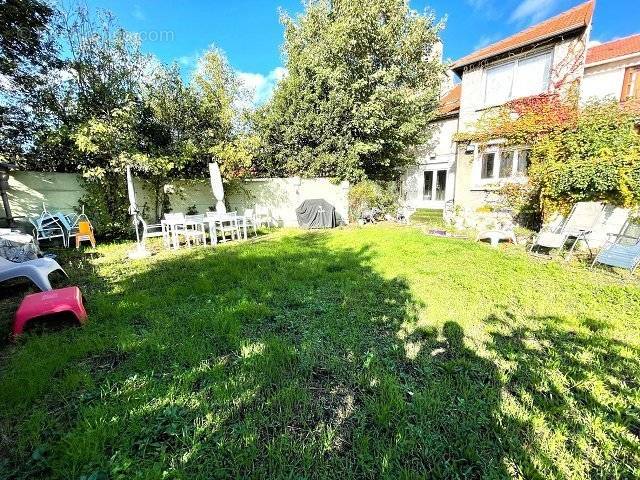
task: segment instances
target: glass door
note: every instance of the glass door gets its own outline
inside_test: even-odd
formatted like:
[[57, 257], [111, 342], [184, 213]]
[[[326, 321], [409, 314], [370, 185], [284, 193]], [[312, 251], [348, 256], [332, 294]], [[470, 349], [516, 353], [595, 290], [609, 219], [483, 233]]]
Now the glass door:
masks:
[[428, 170], [424, 172], [423, 195], [423, 199], [426, 208], [441, 208], [444, 204], [446, 193], [447, 170]]
[[424, 179], [423, 200], [429, 201], [433, 199], [433, 177], [434, 171], [424, 171]]
[[422, 199], [424, 203], [424, 208], [442, 208], [446, 199], [447, 183], [447, 170], [425, 170], [424, 175], [424, 180], [422, 192]]
[[447, 170], [438, 170], [436, 176], [435, 196], [435, 200], [444, 202], [445, 198], [446, 184]]

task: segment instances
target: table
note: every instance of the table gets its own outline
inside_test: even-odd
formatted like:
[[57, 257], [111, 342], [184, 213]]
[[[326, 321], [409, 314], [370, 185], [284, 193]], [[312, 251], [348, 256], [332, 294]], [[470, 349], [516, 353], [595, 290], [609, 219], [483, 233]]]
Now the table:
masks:
[[19, 263], [38, 258], [40, 253], [38, 245], [36, 244], [32, 235], [26, 234], [16, 231], [11, 231], [4, 233], [0, 233], [0, 255], [8, 260]]

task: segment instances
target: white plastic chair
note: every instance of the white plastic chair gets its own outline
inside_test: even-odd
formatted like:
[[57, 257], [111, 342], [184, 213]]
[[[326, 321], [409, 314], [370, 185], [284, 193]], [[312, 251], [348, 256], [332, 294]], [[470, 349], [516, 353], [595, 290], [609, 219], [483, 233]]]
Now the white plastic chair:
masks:
[[226, 234], [229, 233], [232, 240], [237, 239], [239, 240], [241, 235], [238, 220], [237, 211], [232, 211], [220, 215], [219, 220], [219, 224], [222, 235], [222, 242], [227, 242]]
[[277, 223], [273, 217], [271, 210], [268, 207], [256, 205], [255, 206], [254, 215], [255, 221], [258, 226], [262, 226], [264, 224], [271, 228], [272, 224], [277, 227]]
[[184, 214], [180, 213], [165, 213], [163, 223], [168, 232], [172, 244], [174, 249], [179, 249], [179, 235], [183, 233], [185, 229], [185, 219]]
[[48, 258], [40, 258], [19, 263], [12, 262], [0, 256], [0, 283], [12, 279], [24, 277], [30, 280], [42, 291], [50, 291], [52, 288], [48, 276], [53, 272], [58, 270], [67, 277], [66, 273], [62, 268], [55, 260]]
[[206, 245], [206, 233], [204, 223], [204, 215], [197, 214], [197, 215], [185, 215], [184, 231], [183, 234], [189, 246], [191, 245], [192, 239], [196, 245], [202, 243]]
[[254, 236], [257, 236], [256, 219], [255, 213], [253, 209], [245, 209], [243, 215], [237, 217], [237, 219], [239, 226], [242, 230], [245, 241], [248, 237], [247, 232], [248, 227], [252, 227], [254, 231]]

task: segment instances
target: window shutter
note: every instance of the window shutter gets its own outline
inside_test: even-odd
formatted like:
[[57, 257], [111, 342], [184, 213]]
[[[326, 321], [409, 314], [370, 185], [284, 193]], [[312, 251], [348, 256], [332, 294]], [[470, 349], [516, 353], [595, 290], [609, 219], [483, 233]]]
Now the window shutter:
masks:
[[625, 74], [622, 91], [621, 100], [624, 101], [630, 98], [640, 98], [640, 66], [633, 67], [628, 67], [625, 72]]

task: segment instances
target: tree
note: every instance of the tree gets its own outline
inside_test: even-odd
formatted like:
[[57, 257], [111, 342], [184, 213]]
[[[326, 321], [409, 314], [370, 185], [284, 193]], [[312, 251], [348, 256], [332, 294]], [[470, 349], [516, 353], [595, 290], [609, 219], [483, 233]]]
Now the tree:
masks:
[[0, 156], [15, 159], [23, 155], [34, 133], [38, 127], [37, 106], [40, 99], [40, 89], [45, 80], [47, 74], [58, 66], [54, 37], [51, 33], [54, 10], [49, 4], [38, 0], [7, 0], [0, 2]]
[[435, 23], [432, 14], [421, 15], [408, 7], [408, 2], [401, 0], [378, 0], [370, 2], [355, 2], [347, 0], [311, 0], [305, 4], [305, 13], [296, 19], [283, 14], [282, 19], [285, 29], [284, 52], [288, 74], [278, 85], [270, 102], [259, 110], [255, 118], [255, 126], [263, 141], [259, 169], [272, 175], [310, 175], [333, 176], [356, 181], [366, 177], [377, 179], [395, 179], [416, 159], [410, 148], [426, 141], [429, 136], [428, 125], [437, 107], [441, 82], [444, 70], [439, 57], [438, 33], [442, 25]]

